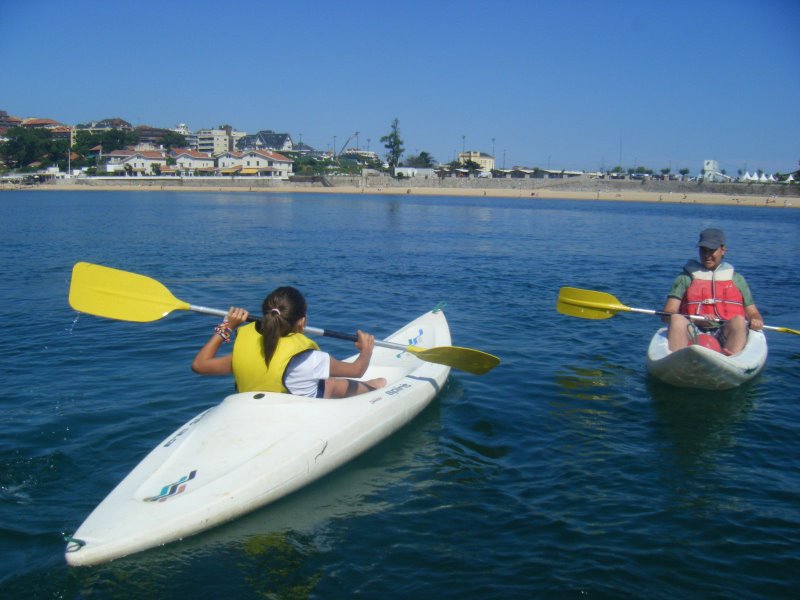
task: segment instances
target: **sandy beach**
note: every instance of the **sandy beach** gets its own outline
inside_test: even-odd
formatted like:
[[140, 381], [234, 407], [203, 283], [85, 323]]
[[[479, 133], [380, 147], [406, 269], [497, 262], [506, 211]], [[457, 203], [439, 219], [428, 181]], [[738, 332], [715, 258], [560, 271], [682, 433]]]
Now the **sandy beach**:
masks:
[[782, 194], [741, 194], [686, 191], [651, 191], [636, 189], [643, 186], [634, 183], [631, 189], [623, 189], [618, 185], [605, 187], [603, 182], [593, 182], [594, 190], [572, 188], [568, 185], [539, 186], [524, 188], [484, 187], [450, 187], [430, 186], [392, 181], [387, 185], [336, 185], [327, 188], [320, 185], [298, 184], [245, 185], [227, 181], [221, 186], [207, 181], [200, 185], [182, 183], [150, 181], [89, 182], [77, 180], [66, 182], [50, 182], [32, 186], [1, 186], [0, 190], [7, 191], [18, 189], [45, 191], [138, 191], [145, 192], [160, 191], [193, 192], [287, 193], [400, 195], [453, 196], [535, 199], [556, 199], [645, 202], [655, 202], [691, 204], [729, 205], [794, 208], [800, 207], [800, 196], [787, 194], [791, 191], [800, 194], [800, 190], [775, 189]]

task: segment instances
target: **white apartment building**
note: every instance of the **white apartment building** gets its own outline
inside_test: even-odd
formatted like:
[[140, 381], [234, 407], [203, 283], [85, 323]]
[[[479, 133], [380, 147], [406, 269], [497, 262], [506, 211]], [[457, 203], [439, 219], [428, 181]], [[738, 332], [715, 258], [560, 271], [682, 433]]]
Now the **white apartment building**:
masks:
[[201, 129], [187, 137], [187, 145], [192, 149], [214, 156], [230, 151], [234, 150], [238, 141], [247, 135], [246, 132], [236, 131], [229, 127], [215, 129]]

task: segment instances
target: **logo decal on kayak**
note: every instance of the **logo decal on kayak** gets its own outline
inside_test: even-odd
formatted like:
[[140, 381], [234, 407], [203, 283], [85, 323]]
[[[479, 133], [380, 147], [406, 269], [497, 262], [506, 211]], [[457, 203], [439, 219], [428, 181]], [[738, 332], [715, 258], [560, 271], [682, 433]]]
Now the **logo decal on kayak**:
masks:
[[170, 498], [183, 492], [186, 488], [188, 482], [195, 478], [197, 470], [192, 470], [189, 475], [182, 477], [177, 481], [164, 486], [158, 495], [145, 498], [144, 501], [149, 502], [162, 502]]
[[194, 425], [204, 417], [209, 411], [207, 410], [202, 413], [188, 423], [173, 436], [164, 444], [164, 447], [169, 447], [174, 443], [182, 436], [191, 429], [193, 425]]
[[419, 330], [419, 334], [415, 337], [414, 338], [410, 338], [408, 344], [411, 345], [416, 345], [423, 334], [423, 330], [421, 327]]
[[[412, 346], [416, 346], [424, 333], [421, 327], [417, 336], [408, 339], [408, 345]], [[399, 358], [406, 352], [404, 351], [396, 355], [396, 358]]]
[[404, 390], [413, 387], [407, 383], [400, 383], [400, 384], [386, 391], [385, 394], [388, 396], [393, 396], [398, 394]]

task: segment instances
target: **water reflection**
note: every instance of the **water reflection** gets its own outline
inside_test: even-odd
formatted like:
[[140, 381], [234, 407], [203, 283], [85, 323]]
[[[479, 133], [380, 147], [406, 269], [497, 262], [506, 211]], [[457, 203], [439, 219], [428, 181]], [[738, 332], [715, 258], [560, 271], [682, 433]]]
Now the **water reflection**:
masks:
[[237, 569], [250, 589], [247, 595], [251, 594], [255, 597], [304, 599], [312, 597], [317, 586], [323, 575], [321, 568], [309, 566], [316, 563], [309, 558], [316, 554], [314, 541], [308, 536], [293, 536], [289, 534], [275, 533], [255, 536], [246, 541]]
[[737, 476], [729, 456], [737, 444], [737, 427], [753, 408], [757, 387], [753, 384], [738, 389], [713, 392], [672, 387], [650, 378], [648, 382], [648, 389], [653, 399], [652, 405], [655, 416], [655, 432], [662, 459], [658, 466], [662, 481], [674, 495], [672, 501], [677, 510], [689, 509], [703, 513], [715, 512], [737, 500], [725, 491], [730, 481]]
[[[600, 365], [592, 368], [570, 365], [564, 365], [556, 372], [555, 381], [560, 396], [571, 399], [597, 401], [608, 401], [619, 397], [621, 391], [629, 387], [626, 383], [629, 377], [638, 377], [638, 370], [632, 369], [628, 366], [607, 361], [603, 361]], [[586, 360], [584, 364], [589, 363], [598, 363], [596, 356], [594, 358]]]
[[[603, 364], [590, 368], [571, 365], [564, 365], [555, 373], [554, 382], [555, 393], [551, 396], [550, 403], [552, 415], [560, 425], [556, 426], [562, 443], [576, 443], [577, 438], [583, 446], [591, 439], [603, 445], [602, 438], [609, 424], [609, 418], [625, 399], [626, 393], [624, 389], [625, 367], [605, 362]], [[598, 364], [598, 360], [587, 360], [582, 364]]]
[[612, 370], [596, 368], [592, 369], [570, 366], [566, 366], [562, 371], [556, 374], [556, 384], [562, 388], [561, 395], [583, 400], [609, 400], [608, 389], [611, 386], [615, 375]]
[[647, 385], [653, 400], [653, 408], [656, 414], [658, 429], [667, 441], [677, 463], [689, 467], [707, 463], [708, 459], [734, 443], [732, 432], [734, 425], [740, 421], [752, 407], [755, 387], [750, 385], [732, 390], [716, 391], [700, 390], [673, 387], [649, 377]]

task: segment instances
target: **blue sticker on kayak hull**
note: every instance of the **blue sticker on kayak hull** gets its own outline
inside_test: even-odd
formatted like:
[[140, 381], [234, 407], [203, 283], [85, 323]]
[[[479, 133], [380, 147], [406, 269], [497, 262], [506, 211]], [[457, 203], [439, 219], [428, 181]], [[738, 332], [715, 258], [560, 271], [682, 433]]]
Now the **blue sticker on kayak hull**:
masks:
[[418, 335], [413, 338], [409, 338], [409, 340], [408, 344], [411, 345], [416, 345], [418, 341], [423, 335], [423, 329], [421, 328], [420, 327]]
[[188, 482], [195, 478], [197, 470], [192, 470], [190, 474], [182, 477], [177, 481], [166, 485], [162, 488], [160, 493], [157, 495], [145, 498], [144, 501], [149, 502], [162, 502], [183, 492], [186, 488]]
[[[423, 329], [419, 327], [419, 332], [417, 336], [408, 339], [408, 345], [415, 346], [418, 342], [420, 338], [424, 335]], [[403, 352], [398, 353], [395, 357], [400, 358], [405, 353], [405, 349]]]

